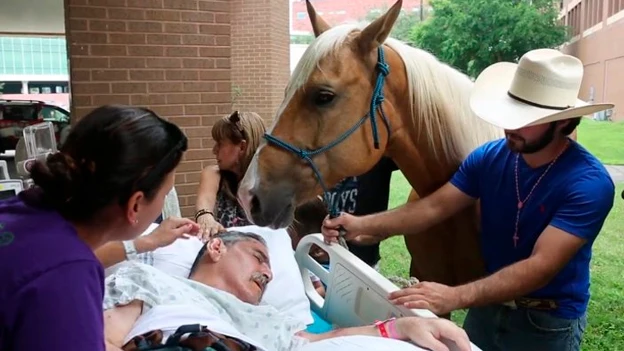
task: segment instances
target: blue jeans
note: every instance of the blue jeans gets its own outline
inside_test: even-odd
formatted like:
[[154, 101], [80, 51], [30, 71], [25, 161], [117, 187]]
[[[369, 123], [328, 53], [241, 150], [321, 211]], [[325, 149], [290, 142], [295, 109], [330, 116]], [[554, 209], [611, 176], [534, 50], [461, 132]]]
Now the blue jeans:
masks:
[[528, 350], [535, 351], [579, 351], [586, 324], [586, 315], [576, 319], [566, 319], [554, 316], [548, 312], [521, 308], [514, 309], [501, 305], [488, 306], [470, 309], [463, 326], [472, 342], [484, 351], [524, 351]]

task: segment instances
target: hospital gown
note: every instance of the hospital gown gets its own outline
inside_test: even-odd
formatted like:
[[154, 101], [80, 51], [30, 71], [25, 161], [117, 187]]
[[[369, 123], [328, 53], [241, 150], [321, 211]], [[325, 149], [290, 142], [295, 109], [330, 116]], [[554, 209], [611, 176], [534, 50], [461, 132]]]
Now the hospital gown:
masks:
[[252, 305], [244, 302], [231, 294], [185, 278], [171, 276], [151, 266], [136, 262], [124, 262], [115, 273], [108, 277], [105, 282], [105, 294], [103, 304], [104, 309], [109, 309], [119, 305], [125, 305], [134, 300], [141, 300], [144, 304], [142, 314], [146, 313], [155, 306], [170, 305], [195, 305], [206, 311], [213, 319], [216, 315], [222, 322], [230, 325], [243, 335], [253, 340], [252, 344], [269, 350], [282, 351], [288, 351], [297, 350], [309, 342], [305, 339], [298, 337], [294, 334], [306, 328], [304, 324], [268, 305]]

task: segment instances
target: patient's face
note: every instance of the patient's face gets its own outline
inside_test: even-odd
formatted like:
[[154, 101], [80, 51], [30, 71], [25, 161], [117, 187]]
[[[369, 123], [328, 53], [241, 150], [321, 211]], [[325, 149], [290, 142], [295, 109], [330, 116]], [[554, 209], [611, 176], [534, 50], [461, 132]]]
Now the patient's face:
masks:
[[258, 304], [263, 296], [266, 286], [272, 278], [268, 251], [265, 245], [255, 240], [243, 240], [227, 248], [227, 252], [222, 257], [218, 264], [220, 265], [219, 270], [223, 275], [223, 279], [228, 286], [230, 292], [243, 301], [253, 304]]

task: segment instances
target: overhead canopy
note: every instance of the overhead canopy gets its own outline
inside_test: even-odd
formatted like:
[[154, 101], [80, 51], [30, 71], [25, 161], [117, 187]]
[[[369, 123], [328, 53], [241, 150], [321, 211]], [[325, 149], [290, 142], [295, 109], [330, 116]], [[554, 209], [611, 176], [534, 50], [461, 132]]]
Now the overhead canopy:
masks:
[[64, 35], [65, 31], [64, 14], [64, 0], [0, 0], [0, 32], [2, 35], [13, 34], [29, 34]]

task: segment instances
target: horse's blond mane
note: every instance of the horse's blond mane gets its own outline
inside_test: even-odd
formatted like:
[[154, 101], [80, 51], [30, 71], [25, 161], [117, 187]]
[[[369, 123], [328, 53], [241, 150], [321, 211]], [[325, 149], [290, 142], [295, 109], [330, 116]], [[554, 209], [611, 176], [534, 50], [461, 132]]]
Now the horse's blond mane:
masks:
[[[474, 115], [469, 107], [469, 98], [473, 83], [469, 77], [443, 63], [426, 51], [412, 47], [392, 38], [388, 38], [384, 43], [398, 53], [406, 68], [412, 121], [419, 126], [422, 135], [427, 136], [434, 154], [441, 150], [448, 159], [460, 161], [478, 146], [487, 141], [502, 137], [502, 131]], [[286, 96], [282, 106], [286, 106], [297, 90], [303, 87], [315, 69], [320, 69], [319, 64], [320, 60], [337, 52], [346, 41], [350, 33], [361, 28], [351, 25], [342, 25], [331, 28], [318, 37], [306, 50], [292, 74], [286, 89]], [[434, 143], [436, 139], [444, 141], [439, 151]], [[392, 74], [386, 79], [392, 79]]]
[[[500, 137], [504, 134], [502, 130], [484, 121], [473, 113], [469, 104], [470, 94], [474, 83], [468, 76], [440, 61], [429, 52], [409, 46], [393, 38], [388, 38], [384, 43], [398, 53], [406, 68], [411, 110], [412, 121], [419, 124], [422, 135], [435, 137], [443, 141], [442, 150], [449, 159], [461, 160], [477, 147], [486, 142]], [[436, 150], [435, 145], [431, 144], [435, 154]], [[431, 143], [435, 138], [429, 137]]]

